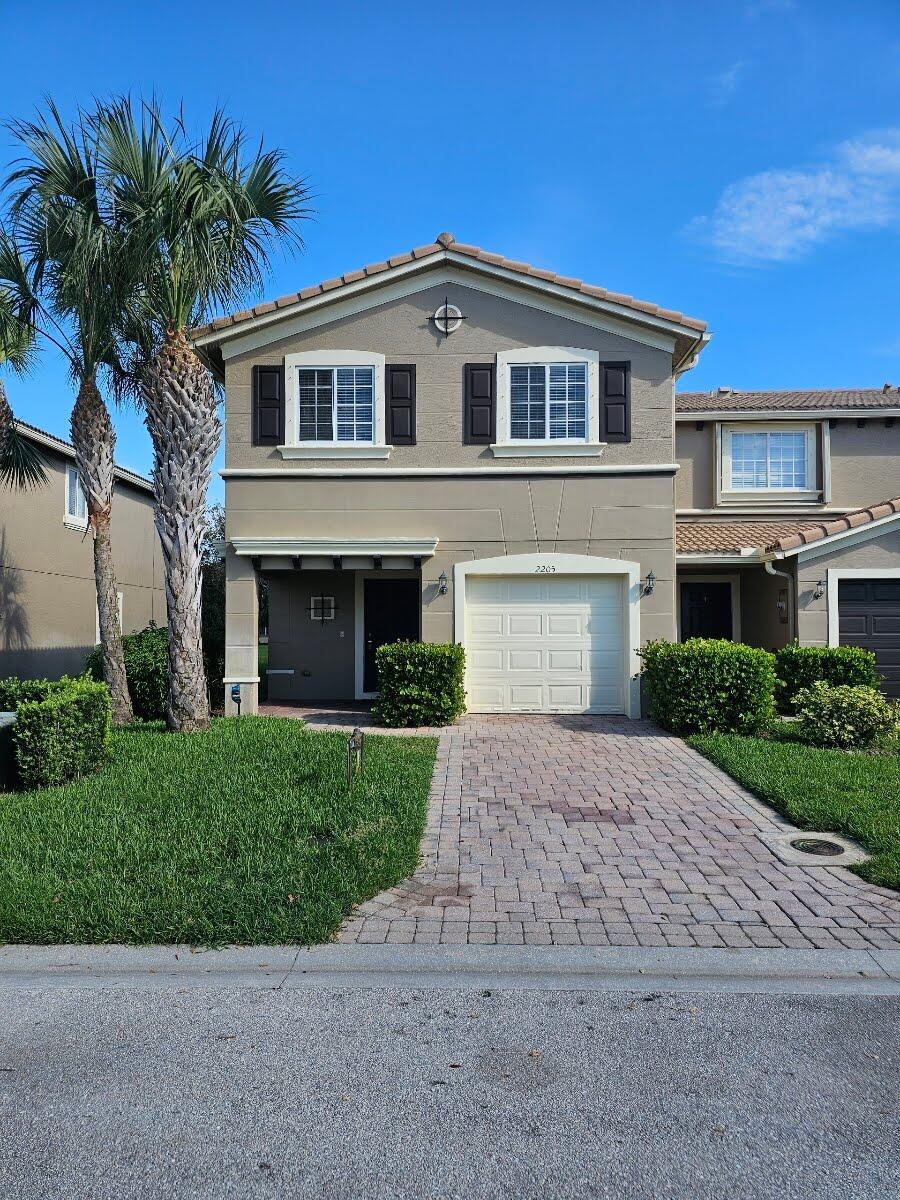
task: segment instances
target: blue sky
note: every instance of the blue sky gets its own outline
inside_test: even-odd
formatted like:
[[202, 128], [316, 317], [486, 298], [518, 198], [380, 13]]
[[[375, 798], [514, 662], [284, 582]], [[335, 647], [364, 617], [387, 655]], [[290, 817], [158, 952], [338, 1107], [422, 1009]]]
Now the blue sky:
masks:
[[[900, 5], [894, 0], [771, 0], [615, 3], [367, 3], [191, 2], [139, 4], [5, 0], [0, 115], [28, 116], [48, 93], [67, 111], [97, 95], [155, 93], [199, 127], [218, 102], [267, 144], [281, 146], [315, 191], [316, 219], [307, 225], [305, 254], [277, 260], [266, 294], [277, 295], [418, 245], [447, 228], [462, 240], [707, 319], [715, 335], [698, 368], [682, 379], [681, 389], [900, 385]], [[65, 436], [73, 397], [62, 363], [47, 349], [29, 379], [6, 381], [19, 416]], [[141, 470], [149, 468], [149, 443], [138, 414], [119, 414], [119, 461]], [[6, 135], [0, 135], [0, 158], [14, 153]]]

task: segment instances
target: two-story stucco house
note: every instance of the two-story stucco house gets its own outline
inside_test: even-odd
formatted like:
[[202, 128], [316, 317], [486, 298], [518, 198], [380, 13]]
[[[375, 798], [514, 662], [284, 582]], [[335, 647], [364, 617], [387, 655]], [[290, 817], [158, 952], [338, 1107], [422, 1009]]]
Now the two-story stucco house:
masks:
[[[226, 386], [227, 692], [238, 683], [245, 713], [257, 704], [257, 575], [269, 580], [269, 697], [284, 702], [366, 699], [377, 691], [374, 651], [380, 644], [402, 638], [461, 642], [467, 650], [467, 694], [470, 711], [639, 713], [638, 650], [647, 639], [677, 637], [698, 608], [722, 603], [713, 586], [704, 601], [676, 586], [676, 505], [698, 531], [726, 512], [730, 524], [758, 503], [730, 506], [734, 480], [702, 497], [706, 447], [719, 446], [731, 426], [677, 405], [689, 442], [676, 452], [676, 378], [693, 364], [710, 336], [699, 320], [465, 245], [442, 233], [436, 242], [195, 330], [195, 345]], [[783, 576], [771, 576], [760, 557], [757, 626], [745, 609], [758, 601], [749, 583], [742, 621], [718, 632], [774, 644], [788, 637], [798, 590]], [[734, 586], [736, 552], [713, 564], [706, 554], [684, 565], [693, 583]], [[837, 515], [828, 492], [813, 498], [813, 474], [801, 481], [805, 513]], [[825, 417], [803, 443], [811, 473], [819, 472], [819, 442], [832, 434]], [[683, 489], [676, 497], [680, 455], [691, 458]], [[780, 627], [781, 590], [787, 590], [788, 627]]]
[[[84, 670], [86, 656], [99, 640], [93, 558], [93, 542], [88, 529], [86, 501], [80, 486], [73, 447], [50, 434], [18, 421], [19, 432], [36, 444], [43, 459], [46, 483], [22, 492], [0, 485], [0, 676], [56, 678], [65, 673], [77, 674]], [[124, 633], [143, 628], [152, 620], [165, 626], [166, 610], [161, 549], [154, 524], [153, 491], [149, 480], [122, 467], [116, 467], [111, 531], [119, 597], [119, 617]]]

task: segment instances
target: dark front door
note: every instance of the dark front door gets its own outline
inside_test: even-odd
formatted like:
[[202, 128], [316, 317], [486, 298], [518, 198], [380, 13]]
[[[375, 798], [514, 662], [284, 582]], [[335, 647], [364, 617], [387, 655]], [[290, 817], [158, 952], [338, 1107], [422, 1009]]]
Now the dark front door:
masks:
[[878, 671], [883, 681], [883, 689], [889, 697], [900, 698], [900, 579], [880, 579], [838, 580], [839, 644], [861, 646], [874, 652]]
[[681, 640], [692, 638], [716, 638], [733, 639], [731, 582], [727, 581], [716, 582], [682, 581], [680, 585]]
[[364, 692], [378, 691], [377, 671], [375, 664], [375, 652], [381, 645], [403, 640], [419, 641], [420, 634], [421, 585], [418, 579], [364, 579]]

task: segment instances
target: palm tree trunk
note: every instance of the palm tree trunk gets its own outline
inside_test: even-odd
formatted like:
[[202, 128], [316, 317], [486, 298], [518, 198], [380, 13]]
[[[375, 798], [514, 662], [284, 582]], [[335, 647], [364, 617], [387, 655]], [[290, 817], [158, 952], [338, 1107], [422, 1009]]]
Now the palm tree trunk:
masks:
[[85, 378], [81, 383], [72, 414], [70, 426], [80, 480], [86, 495], [89, 525], [93, 538], [94, 564], [98, 617], [104, 676], [111, 695], [114, 723], [122, 725], [133, 721], [133, 712], [128, 690], [120, 628], [117, 583], [113, 561], [110, 528], [114, 481], [115, 434], [110, 416], [94, 378]]
[[202, 543], [205, 527], [205, 505], [212, 464], [219, 445], [221, 426], [212, 378], [193, 351], [182, 330], [171, 330], [147, 368], [143, 383], [145, 419], [154, 447], [154, 484], [157, 526], [164, 559], [169, 632], [170, 690], [167, 718], [170, 729], [188, 732], [209, 728], [210, 712], [202, 649]]

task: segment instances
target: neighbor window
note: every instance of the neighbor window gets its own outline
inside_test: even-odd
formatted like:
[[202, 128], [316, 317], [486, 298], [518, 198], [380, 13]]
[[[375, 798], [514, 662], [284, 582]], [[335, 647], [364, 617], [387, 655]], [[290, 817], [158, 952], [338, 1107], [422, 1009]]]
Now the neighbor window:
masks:
[[813, 432], [810, 428], [781, 430], [752, 428], [725, 430], [723, 484], [726, 491], [810, 491], [814, 485], [814, 464], [812, 460]]
[[300, 441], [347, 442], [373, 443], [374, 437], [374, 369], [370, 367], [328, 367], [300, 368], [298, 372], [298, 436]]
[[587, 440], [588, 363], [550, 363], [514, 364], [509, 366], [510, 406], [510, 439], [515, 440]]
[[66, 477], [66, 518], [69, 522], [82, 525], [87, 524], [87, 505], [85, 493], [81, 485], [76, 466], [67, 466]]

